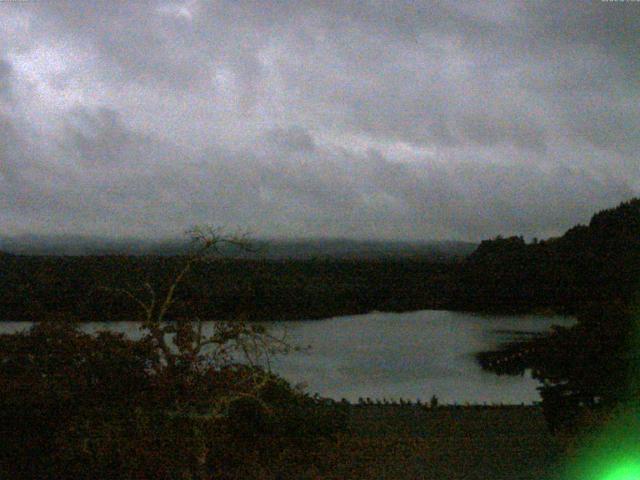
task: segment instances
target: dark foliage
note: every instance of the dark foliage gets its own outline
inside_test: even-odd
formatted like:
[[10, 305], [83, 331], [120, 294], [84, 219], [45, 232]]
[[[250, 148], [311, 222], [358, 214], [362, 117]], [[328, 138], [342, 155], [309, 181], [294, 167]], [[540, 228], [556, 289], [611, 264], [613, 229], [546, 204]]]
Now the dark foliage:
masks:
[[[205, 319], [300, 320], [369, 312], [373, 310], [395, 311], [442, 307], [446, 302], [447, 274], [451, 266], [418, 259], [356, 260], [275, 260], [223, 259], [219, 258], [195, 265], [176, 295], [176, 304], [170, 314], [171, 318], [192, 315]], [[148, 281], [158, 293], [165, 291], [184, 261], [184, 257], [135, 257], [131, 256], [47, 257], [4, 255], [0, 257], [0, 321], [36, 321], [47, 315], [57, 314], [83, 321], [110, 321], [139, 318], [140, 308], [125, 295], [115, 296], [109, 289], [143, 285]]]
[[542, 400], [543, 412], [552, 431], [560, 430], [573, 431], [581, 414], [586, 410], [609, 409], [638, 397], [638, 367], [640, 363], [640, 352], [636, 343], [638, 312], [637, 308], [619, 303], [615, 304], [608, 303], [593, 306], [582, 311], [575, 327], [555, 327], [552, 333], [529, 340], [510, 343], [496, 351], [479, 353], [477, 357], [483, 368], [501, 375], [513, 375], [524, 374], [525, 370], [530, 369], [533, 377], [541, 382], [539, 389]]
[[[533, 377], [541, 381], [540, 391], [544, 412], [551, 429], [573, 429], [584, 409], [610, 409], [622, 402], [629, 402], [638, 395], [639, 345], [634, 342], [638, 333], [638, 287], [640, 279], [640, 199], [634, 199], [615, 208], [596, 213], [588, 226], [574, 227], [561, 238], [526, 246], [521, 239], [500, 239], [482, 244], [469, 260], [467, 267], [475, 262], [483, 268], [466, 270], [466, 279], [477, 303], [493, 297], [499, 302], [521, 305], [560, 305], [577, 314], [578, 324], [571, 328], [556, 327], [552, 333], [528, 340], [509, 343], [496, 351], [480, 353], [477, 358], [483, 368], [500, 374], [515, 375], [531, 369]], [[494, 276], [499, 279], [492, 283], [488, 279]]]
[[612, 209], [601, 211], [593, 216], [588, 226], [576, 226], [558, 238], [526, 244], [522, 237], [499, 238], [484, 241], [459, 269], [456, 282], [451, 282], [455, 290], [449, 294], [454, 307], [472, 310], [521, 311], [548, 308], [561, 312], [579, 313], [589, 304], [628, 302], [637, 290], [640, 280], [640, 199], [633, 199]]
[[30, 479], [99, 478], [173, 479], [178, 478], [245, 478], [243, 471], [247, 468], [257, 471], [286, 470], [274, 458], [274, 451], [281, 449], [301, 449], [298, 455], [303, 461], [305, 449], [314, 439], [329, 437], [343, 428], [344, 418], [338, 405], [327, 405], [292, 388], [283, 380], [271, 375], [254, 391], [249, 380], [256, 373], [255, 368], [232, 365], [221, 367], [199, 362], [170, 367], [160, 362], [157, 350], [147, 337], [134, 342], [111, 332], [94, 336], [82, 333], [69, 323], [59, 321], [39, 323], [26, 333], [0, 335], [0, 478]]

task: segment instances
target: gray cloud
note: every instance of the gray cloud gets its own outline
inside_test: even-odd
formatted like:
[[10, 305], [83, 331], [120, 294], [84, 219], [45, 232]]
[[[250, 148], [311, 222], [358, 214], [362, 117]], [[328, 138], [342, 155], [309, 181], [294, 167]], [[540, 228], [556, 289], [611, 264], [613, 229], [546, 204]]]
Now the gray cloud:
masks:
[[11, 88], [11, 80], [12, 68], [10, 64], [4, 59], [0, 58], [0, 100], [7, 100], [10, 98]]
[[17, 133], [8, 118], [0, 117], [0, 176], [6, 184], [10, 184], [16, 181], [20, 175], [18, 159], [20, 147]]
[[0, 219], [7, 233], [95, 233], [107, 235], [170, 235], [201, 221], [243, 227], [266, 236], [333, 236], [418, 239], [453, 238], [476, 240], [497, 234], [556, 235], [577, 222], [586, 222], [592, 212], [638, 194], [640, 186], [637, 164], [640, 90], [637, 84], [640, 6], [631, 2], [536, 3], [396, 2], [214, 2], [157, 0], [137, 2], [33, 2], [3, 5], [0, 59]]

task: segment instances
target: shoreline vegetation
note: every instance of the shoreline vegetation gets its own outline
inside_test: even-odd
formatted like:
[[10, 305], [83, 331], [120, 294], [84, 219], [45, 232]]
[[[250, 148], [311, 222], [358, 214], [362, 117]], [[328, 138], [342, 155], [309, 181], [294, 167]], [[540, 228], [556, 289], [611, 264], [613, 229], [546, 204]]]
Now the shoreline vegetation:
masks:
[[[207, 320], [232, 320], [239, 317], [249, 321], [313, 320], [344, 315], [364, 314], [373, 311], [403, 311], [446, 308], [444, 285], [452, 264], [420, 259], [362, 260], [332, 259], [306, 260], [238, 259], [216, 258], [195, 267], [178, 293], [179, 303], [167, 318], [175, 318], [189, 313]], [[166, 289], [169, 281], [184, 262], [185, 257], [145, 256], [141, 257], [108, 255], [82, 257], [29, 256], [0, 254], [0, 271], [5, 272], [0, 279], [0, 301], [1, 321], [36, 321], [47, 316], [63, 316], [81, 321], [137, 320], [138, 306], [128, 298], [111, 294], [108, 289], [139, 285], [149, 281], [159, 290]]]
[[[238, 318], [251, 321], [308, 320], [380, 311], [397, 312], [428, 309], [500, 314], [550, 313], [576, 316], [586, 305], [626, 303], [636, 290], [640, 277], [639, 198], [595, 214], [588, 225], [576, 225], [560, 237], [526, 243], [522, 237], [500, 237], [483, 241], [467, 257], [460, 257], [460, 247], [449, 256], [417, 255], [366, 257], [359, 258], [352, 251], [349, 257], [285, 258], [212, 258], [193, 267], [176, 294], [176, 303], [166, 319], [177, 319], [190, 315], [207, 320], [232, 320]], [[61, 316], [78, 321], [135, 320], [140, 310], [130, 298], [111, 294], [110, 289], [144, 290], [145, 283], [151, 284], [156, 291], [164, 291], [186, 260], [186, 256], [143, 255], [53, 256], [14, 255], [0, 252], [0, 321], [32, 321]]]

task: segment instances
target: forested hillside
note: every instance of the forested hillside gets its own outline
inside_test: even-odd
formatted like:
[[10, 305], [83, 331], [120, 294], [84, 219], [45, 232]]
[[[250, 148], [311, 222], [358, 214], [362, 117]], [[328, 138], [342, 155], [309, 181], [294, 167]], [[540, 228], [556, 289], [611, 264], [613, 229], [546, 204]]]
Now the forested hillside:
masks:
[[[327, 259], [321, 260], [274, 260], [224, 259], [218, 258], [195, 266], [176, 293], [177, 302], [167, 318], [179, 318], [184, 315], [195, 315], [204, 319], [301, 320], [368, 312], [373, 310], [400, 311], [444, 307], [451, 265], [422, 259], [352, 260]], [[139, 307], [122, 289], [144, 298], [148, 293], [145, 283], [151, 284], [156, 292], [164, 292], [185, 261], [185, 257], [119, 256], [56, 257], [3, 255], [0, 260], [0, 321], [38, 320], [53, 316], [89, 321], [137, 320], [141, 312]]]
[[[638, 326], [640, 315], [638, 288], [640, 276], [640, 199], [634, 199], [615, 208], [594, 214], [588, 226], [576, 226], [560, 238], [527, 246], [519, 238], [503, 239], [483, 243], [464, 267], [466, 287], [469, 295], [465, 300], [487, 305], [491, 297], [504, 304], [527, 305], [560, 305], [576, 315], [578, 324], [569, 328], [556, 327], [552, 332], [529, 340], [509, 343], [492, 352], [481, 352], [476, 356], [483, 368], [501, 375], [519, 375], [530, 369], [533, 377], [541, 381], [540, 392], [545, 415], [552, 429], [575, 428], [596, 409], [600, 415], [610, 415], [624, 424], [626, 416], [614, 409], [634, 406], [632, 419], [637, 418], [640, 365]], [[483, 278], [487, 283], [492, 278], [499, 277], [501, 281], [482, 285]]]
[[580, 310], [585, 304], [625, 302], [636, 290], [640, 276], [640, 199], [633, 199], [616, 207], [596, 213], [588, 225], [579, 225], [570, 229], [562, 237], [527, 244], [522, 237], [499, 238], [483, 241], [464, 263], [457, 274], [457, 281], [452, 283], [455, 290], [450, 296], [453, 300], [452, 307], [474, 310], [526, 310], [548, 308], [574, 313]]

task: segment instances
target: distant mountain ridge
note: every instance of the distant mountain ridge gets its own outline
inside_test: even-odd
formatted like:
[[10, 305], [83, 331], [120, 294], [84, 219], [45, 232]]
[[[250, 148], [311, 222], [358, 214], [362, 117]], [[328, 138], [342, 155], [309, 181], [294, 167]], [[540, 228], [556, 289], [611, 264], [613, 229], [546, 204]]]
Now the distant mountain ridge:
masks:
[[[315, 239], [279, 240], [256, 239], [253, 243], [255, 251], [243, 252], [229, 248], [226, 253], [231, 257], [281, 259], [344, 258], [424, 257], [440, 260], [465, 257], [476, 249], [477, 244], [463, 241], [429, 241], [423, 242], [377, 241], [339, 239]], [[185, 254], [189, 251], [189, 242], [183, 239], [155, 240], [126, 239], [118, 240], [107, 239], [96, 237], [23, 235], [14, 237], [0, 237], [0, 249], [6, 253], [26, 255], [67, 255], [74, 256], [97, 255], [150, 255], [169, 256]]]
[[[342, 240], [256, 240], [257, 251], [242, 256], [230, 249], [217, 261], [204, 263], [193, 269], [191, 281], [178, 292], [181, 302], [200, 318], [237, 318], [240, 314], [256, 320], [298, 320], [364, 313], [372, 310], [397, 311], [436, 309], [524, 313], [540, 311], [575, 314], [588, 307], [621, 304], [640, 293], [640, 199], [634, 199], [595, 214], [588, 225], [576, 225], [560, 237], [528, 243], [520, 236], [485, 240], [478, 246], [462, 242], [385, 242]], [[161, 292], [184, 261], [178, 254], [187, 252], [186, 241], [146, 242], [94, 242], [68, 237], [38, 244], [36, 237], [20, 237], [0, 244], [0, 250], [10, 253], [0, 256], [0, 320], [32, 320], [58, 315], [84, 320], [110, 321], [136, 317], [137, 305], [125, 297], [115, 298], [96, 287], [118, 289], [152, 283]], [[36, 255], [16, 255], [12, 254], [40, 253]]]

